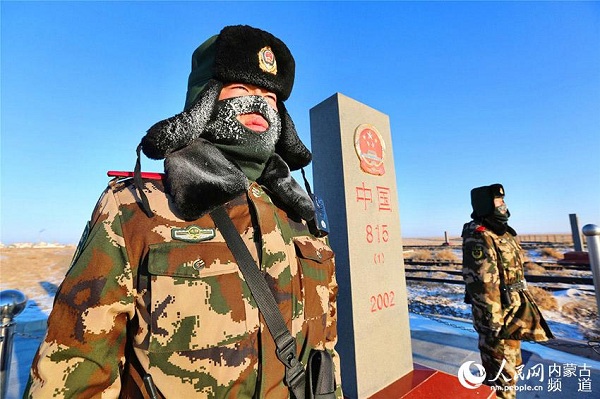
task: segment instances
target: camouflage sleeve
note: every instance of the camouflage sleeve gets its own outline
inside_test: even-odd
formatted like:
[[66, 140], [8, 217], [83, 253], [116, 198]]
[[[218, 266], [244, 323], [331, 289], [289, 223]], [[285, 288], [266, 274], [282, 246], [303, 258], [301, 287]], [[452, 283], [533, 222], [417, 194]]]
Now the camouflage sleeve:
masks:
[[110, 187], [100, 198], [87, 229], [82, 237], [71, 266], [57, 293], [52, 311], [48, 320], [48, 329], [44, 340], [35, 356], [24, 398], [65, 398], [118, 397], [121, 383], [119, 377], [124, 361], [127, 321], [134, 315], [132, 272], [125, 249], [125, 244], [122, 236], [119, 207]]
[[474, 327], [479, 333], [497, 335], [502, 327], [503, 323], [502, 310], [500, 295], [500, 284], [496, 251], [491, 238], [483, 234], [476, 234], [465, 238], [463, 246], [463, 275], [466, 285], [466, 289], [471, 299], [474, 323]]

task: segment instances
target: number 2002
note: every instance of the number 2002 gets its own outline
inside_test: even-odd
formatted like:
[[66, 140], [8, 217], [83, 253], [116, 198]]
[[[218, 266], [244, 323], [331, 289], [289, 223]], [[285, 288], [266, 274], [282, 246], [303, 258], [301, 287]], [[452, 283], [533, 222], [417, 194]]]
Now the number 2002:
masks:
[[388, 308], [395, 306], [395, 295], [394, 291], [389, 291], [391, 292], [386, 292], [382, 294], [374, 295], [370, 297], [371, 307], [371, 312], [376, 312]]

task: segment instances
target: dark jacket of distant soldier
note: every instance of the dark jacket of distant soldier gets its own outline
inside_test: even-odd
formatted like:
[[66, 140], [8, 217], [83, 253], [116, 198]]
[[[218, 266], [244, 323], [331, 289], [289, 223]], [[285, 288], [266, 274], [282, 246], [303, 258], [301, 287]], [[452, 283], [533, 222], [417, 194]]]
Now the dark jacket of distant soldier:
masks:
[[[313, 236], [306, 224], [315, 216], [311, 200], [289, 173], [310, 163], [311, 154], [299, 139], [283, 103], [289, 96], [294, 81], [294, 60], [285, 44], [267, 32], [245, 26], [231, 26], [207, 41], [194, 52], [184, 112], [150, 127], [139, 148], [150, 158], [165, 159], [165, 173], [160, 179], [144, 179], [137, 166], [134, 178], [114, 178], [100, 199], [80, 243], [70, 269], [57, 294], [45, 338], [36, 355], [25, 396], [36, 398], [132, 398], [151, 397], [143, 378], [151, 377], [158, 398], [289, 398], [289, 390], [283, 383], [284, 365], [277, 359], [273, 340], [233, 256], [208, 212], [223, 204], [267, 280], [290, 331], [297, 341], [297, 353], [304, 364], [312, 348], [329, 350], [336, 365], [337, 397], [342, 397], [338, 356], [334, 348], [337, 340], [336, 284], [333, 253], [326, 239]], [[231, 82], [243, 82], [277, 94], [277, 112], [261, 96], [251, 95], [219, 100], [222, 88]], [[241, 113], [259, 113], [269, 124], [268, 130], [256, 135], [235, 120]]]
[[[475, 188], [471, 192], [471, 201], [473, 208], [472, 221], [465, 224], [462, 232], [463, 244], [463, 275], [466, 285], [466, 302], [472, 304], [473, 327], [480, 335], [480, 349], [483, 363], [488, 379], [493, 379], [500, 372], [504, 372], [505, 376], [498, 379], [495, 384], [506, 385], [514, 385], [516, 381], [515, 367], [521, 363], [519, 340], [545, 341], [553, 336], [527, 287], [524, 274], [524, 259], [521, 246], [515, 239], [517, 232], [507, 223], [510, 213], [504, 203], [504, 187], [499, 184]], [[501, 397], [513, 397], [505, 394], [496, 392]], [[498, 205], [493, 204], [496, 198]]]

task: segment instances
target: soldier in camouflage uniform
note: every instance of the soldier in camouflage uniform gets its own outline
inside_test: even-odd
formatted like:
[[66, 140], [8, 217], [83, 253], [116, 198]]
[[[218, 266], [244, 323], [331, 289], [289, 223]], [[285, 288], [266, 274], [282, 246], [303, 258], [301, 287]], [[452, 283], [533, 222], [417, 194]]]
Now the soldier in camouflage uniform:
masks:
[[[134, 178], [114, 178], [101, 196], [57, 296], [48, 323], [48, 332], [34, 359], [25, 398], [286, 398], [291, 396], [284, 382], [284, 366], [276, 356], [275, 345], [230, 249], [208, 213], [222, 203], [265, 276], [290, 331], [297, 340], [297, 354], [304, 364], [311, 349], [326, 349], [332, 354], [336, 368], [337, 398], [342, 397], [338, 354], [334, 349], [337, 339], [336, 284], [333, 254], [325, 238], [316, 238], [307, 227], [315, 214], [311, 200], [290, 175], [290, 170], [308, 165], [312, 155], [299, 139], [283, 103], [291, 92], [294, 76], [294, 61], [285, 44], [267, 32], [246, 26], [231, 26], [205, 42], [193, 54], [185, 111], [153, 126], [142, 140]], [[155, 176], [139, 172], [140, 150], [151, 158], [165, 158], [165, 173]]]
[[496, 395], [502, 398], [513, 398], [517, 395], [514, 389], [517, 381], [518, 367], [522, 365], [520, 340], [545, 341], [553, 336], [527, 288], [524, 276], [524, 260], [521, 247], [515, 238], [517, 232], [507, 224], [510, 214], [504, 202], [504, 190], [501, 184], [475, 188], [471, 192], [471, 201], [473, 208], [472, 221], [465, 224], [462, 232], [463, 244], [463, 275], [466, 285], [466, 302], [471, 304], [474, 328], [479, 334], [479, 346], [482, 362], [486, 372], [486, 384], [497, 386]]

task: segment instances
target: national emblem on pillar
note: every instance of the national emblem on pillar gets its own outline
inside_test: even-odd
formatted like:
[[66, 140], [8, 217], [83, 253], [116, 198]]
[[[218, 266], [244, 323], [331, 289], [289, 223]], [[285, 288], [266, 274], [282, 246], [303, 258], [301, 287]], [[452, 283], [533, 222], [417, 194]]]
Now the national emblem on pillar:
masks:
[[373, 125], [367, 124], [362, 124], [356, 128], [354, 137], [355, 149], [360, 161], [360, 167], [365, 172], [374, 175], [384, 175], [385, 171], [384, 165], [385, 149], [385, 144], [380, 133]]

